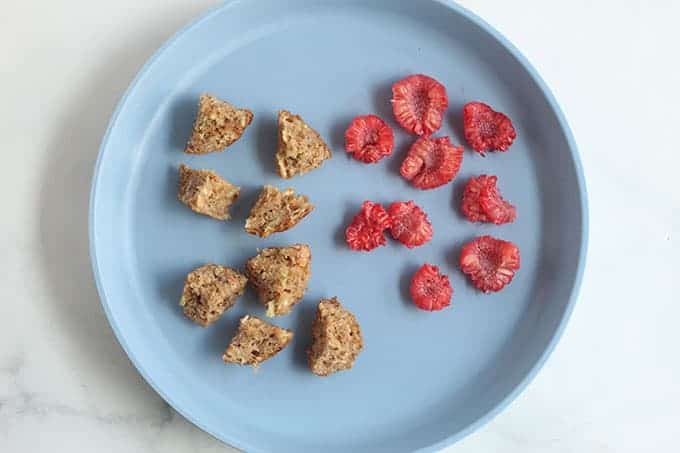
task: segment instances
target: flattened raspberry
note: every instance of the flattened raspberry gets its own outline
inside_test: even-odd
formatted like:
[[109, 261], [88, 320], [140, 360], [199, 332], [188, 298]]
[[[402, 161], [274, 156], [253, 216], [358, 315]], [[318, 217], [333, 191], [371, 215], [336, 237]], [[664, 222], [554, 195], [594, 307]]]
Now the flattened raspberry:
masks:
[[452, 145], [448, 137], [442, 137], [434, 139], [421, 137], [410, 148], [407, 156], [401, 165], [400, 172], [403, 177], [411, 182], [414, 186], [423, 190], [439, 187], [451, 181], [459, 171], [463, 156], [463, 147]]
[[345, 148], [348, 153], [352, 154], [354, 158], [365, 163], [374, 163], [391, 154], [394, 146], [394, 137], [392, 129], [379, 117], [375, 115], [365, 115], [354, 118], [348, 127], [345, 133]]
[[495, 186], [492, 188], [483, 188], [479, 200], [481, 208], [487, 215], [489, 219], [489, 221], [497, 225], [508, 223], [512, 223], [516, 217], [516, 209], [512, 204], [505, 200], [503, 198], [497, 188]]
[[411, 248], [422, 245], [431, 240], [433, 233], [432, 226], [425, 212], [412, 201], [406, 202], [396, 202], [391, 204], [388, 209], [391, 222], [390, 232], [393, 238], [399, 241], [407, 247]]
[[403, 128], [412, 133], [423, 136], [431, 134], [440, 128], [444, 111], [448, 106], [448, 99], [445, 87], [436, 80], [426, 75], [416, 74], [407, 77], [395, 83], [392, 87], [392, 105], [394, 114], [397, 121]]
[[466, 140], [473, 149], [482, 155], [487, 151], [497, 150], [502, 152], [507, 151], [516, 137], [516, 132], [510, 119], [503, 113], [494, 111], [491, 107], [486, 104], [479, 102], [470, 102], [464, 106], [463, 112], [464, 120], [464, 132]]
[[516, 208], [502, 197], [496, 185], [497, 181], [497, 176], [479, 175], [481, 176], [469, 178], [464, 191], [461, 206], [464, 215], [472, 222], [486, 222], [493, 223], [498, 225], [513, 222], [516, 217]]
[[471, 177], [466, 184], [462, 198], [461, 207], [463, 213], [471, 222], [488, 222], [489, 220], [486, 214], [482, 209], [479, 202], [480, 193], [484, 187], [488, 184], [491, 177], [487, 177], [485, 174], [478, 177]]
[[360, 210], [354, 217], [350, 225], [346, 228], [345, 235], [348, 246], [353, 250], [358, 250], [369, 251], [375, 248], [386, 244], [386, 240], [384, 234], [384, 230], [390, 227], [390, 219], [388, 213], [380, 204], [369, 201], [365, 201], [362, 205]]
[[520, 267], [520, 251], [513, 243], [488, 236], [481, 236], [463, 246], [460, 258], [460, 268], [470, 279], [477, 288], [486, 293], [499, 291], [512, 281], [515, 273]]
[[430, 264], [424, 264], [412, 277], [410, 288], [410, 292], [412, 300], [417, 307], [423, 310], [434, 311], [440, 310], [450, 305], [453, 292], [453, 289], [447, 276], [439, 273], [438, 267]]

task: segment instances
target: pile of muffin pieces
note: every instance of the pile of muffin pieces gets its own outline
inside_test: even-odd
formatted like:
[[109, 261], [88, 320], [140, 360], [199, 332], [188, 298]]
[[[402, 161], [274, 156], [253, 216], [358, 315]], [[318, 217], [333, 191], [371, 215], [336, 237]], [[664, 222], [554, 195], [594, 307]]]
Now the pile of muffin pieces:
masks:
[[[310, 279], [312, 254], [309, 245], [296, 244], [291, 246], [265, 248], [246, 262], [244, 274], [235, 269], [215, 264], [206, 264], [190, 272], [186, 278], [180, 303], [187, 318], [204, 327], [216, 322], [244, 292], [248, 281], [254, 287], [268, 317], [282, 316], [290, 313], [303, 297]], [[309, 367], [314, 374], [322, 376], [350, 368], [364, 346], [357, 319], [334, 297], [319, 302], [312, 326], [312, 342], [307, 351]], [[191, 154], [204, 154], [223, 150], [241, 137], [253, 120], [253, 112], [237, 108], [208, 94], [200, 96], [198, 111], [185, 152]], [[278, 145], [275, 158], [277, 172], [284, 180], [314, 170], [332, 155], [331, 150], [318, 133], [299, 116], [284, 110], [278, 114]], [[297, 194], [290, 188], [282, 191], [273, 186], [265, 185], [246, 219], [245, 232], [263, 238], [292, 228], [315, 209], [306, 196]], [[210, 169], [194, 169], [182, 164], [179, 169], [180, 178], [178, 199], [195, 212], [219, 220], [230, 220], [229, 208], [239, 197], [240, 189]], [[224, 362], [256, 367], [282, 350], [292, 341], [294, 333], [251, 315], [247, 315], [240, 319], [239, 327], [223, 355]]]

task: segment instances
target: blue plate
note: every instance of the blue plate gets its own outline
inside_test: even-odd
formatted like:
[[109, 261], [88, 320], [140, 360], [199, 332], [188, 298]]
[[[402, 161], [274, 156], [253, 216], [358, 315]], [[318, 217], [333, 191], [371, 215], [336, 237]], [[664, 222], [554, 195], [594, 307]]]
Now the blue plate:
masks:
[[[557, 340], [574, 303], [583, 268], [587, 234], [586, 193], [576, 148], [564, 117], [543, 82], [518, 51], [483, 21], [449, 1], [363, 1], [229, 1], [174, 36], [143, 68], [120, 103], [101, 146], [92, 188], [90, 230], [92, 263], [104, 309], [121, 344], [142, 375], [177, 411], [217, 438], [250, 452], [434, 451], [462, 438], [504, 408], [536, 373]], [[264, 316], [263, 308], [250, 291], [214, 325], [204, 330], [184, 318], [178, 304], [185, 274], [207, 261], [238, 267], [260, 247], [305, 242], [313, 248], [312, 279], [303, 302], [289, 315], [273, 321], [296, 332], [293, 344], [258, 370], [223, 364], [220, 356], [244, 313]], [[450, 135], [454, 143], [463, 143], [461, 108], [466, 101], [483, 100], [512, 117], [519, 135], [509, 152], [480, 157], [466, 147], [462, 170], [453, 183], [431, 191], [417, 191], [398, 176], [399, 165], [413, 138], [395, 125], [389, 103], [391, 83], [414, 72], [430, 74], [446, 85], [451, 103], [439, 135]], [[364, 198], [382, 202], [413, 199], [427, 211], [435, 229], [433, 241], [411, 251], [394, 242], [370, 253], [351, 252], [344, 244], [343, 229]], [[352, 370], [321, 379], [307, 370], [304, 352], [318, 299], [336, 295], [360, 320], [366, 346]], [[191, 129], [199, 93], [208, 92], [254, 111], [256, 118], [242, 139], [224, 152], [192, 157], [182, 152]], [[523, 266], [512, 283], [499, 294], [484, 295], [474, 289], [456, 267], [461, 244], [482, 233], [514, 241], [521, 249]], [[285, 182], [275, 175], [273, 161], [277, 138], [276, 113], [281, 108], [300, 114], [328, 140], [336, 154], [318, 170]], [[261, 240], [243, 232], [244, 219], [262, 185], [290, 186], [311, 197], [317, 209], [293, 230]], [[243, 189], [231, 222], [220, 222], [193, 213], [176, 200], [178, 164], [213, 169]], [[474, 225], [462, 218], [458, 206], [465, 179], [481, 173], [497, 174], [503, 194], [518, 206], [518, 221], [506, 226]], [[396, 129], [396, 153], [374, 166], [349, 159], [343, 151], [343, 132], [352, 117], [369, 113], [379, 114]], [[408, 299], [408, 282], [415, 269], [426, 261], [440, 266], [455, 287], [452, 307], [434, 314], [417, 310]]]

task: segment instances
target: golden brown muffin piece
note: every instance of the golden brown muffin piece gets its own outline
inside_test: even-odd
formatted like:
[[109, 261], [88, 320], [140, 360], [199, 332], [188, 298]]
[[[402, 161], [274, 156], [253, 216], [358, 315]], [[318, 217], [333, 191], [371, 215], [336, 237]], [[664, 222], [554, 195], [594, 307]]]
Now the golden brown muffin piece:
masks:
[[290, 312], [294, 306], [301, 300], [307, 287], [311, 271], [311, 251], [308, 245], [297, 244], [289, 247], [279, 247], [265, 248], [257, 255], [248, 260], [246, 264], [246, 273], [250, 281], [254, 286], [262, 304], [266, 305], [266, 314], [270, 317], [284, 315]]
[[284, 110], [279, 112], [278, 119], [279, 132], [278, 149], [276, 155], [276, 163], [278, 174], [283, 178], [289, 178], [306, 173], [318, 167], [327, 159], [332, 157], [331, 150], [318, 133], [304, 122], [302, 118]]
[[311, 371], [316, 375], [325, 376], [338, 371], [351, 369], [356, 358], [364, 346], [359, 325], [354, 315], [342, 307], [339, 301], [335, 297], [331, 299], [321, 299], [317, 309], [317, 314], [312, 326], [312, 344], [308, 351], [308, 361]]
[[238, 297], [243, 294], [247, 281], [246, 277], [233, 269], [213, 264], [207, 264], [196, 269], [189, 273], [186, 279], [180, 303], [186, 316], [190, 319], [203, 327], [207, 326], [220, 318], [224, 311], [234, 305]]
[[240, 319], [239, 329], [231, 341], [223, 355], [223, 359], [225, 362], [256, 367], [261, 363], [275, 355], [287, 346], [293, 338], [293, 332], [268, 323], [256, 317], [247, 315]]
[[297, 195], [290, 187], [283, 192], [272, 186], [265, 185], [246, 220], [245, 229], [248, 233], [264, 238], [269, 236], [274, 233], [286, 231], [290, 229], [296, 225], [315, 208], [309, 201], [308, 197], [301, 195]]
[[178, 195], [179, 200], [197, 213], [209, 216], [219, 220], [225, 220], [230, 219], [229, 208], [236, 200], [240, 193], [240, 188], [221, 178], [218, 174], [211, 170], [203, 170], [193, 169], [183, 164], [179, 167], [180, 181]]
[[237, 108], [208, 94], [204, 94], [200, 96], [198, 112], [193, 127], [192, 134], [186, 146], [184, 152], [192, 154], [203, 154], [223, 150], [240, 138], [253, 119], [253, 113], [246, 109]]

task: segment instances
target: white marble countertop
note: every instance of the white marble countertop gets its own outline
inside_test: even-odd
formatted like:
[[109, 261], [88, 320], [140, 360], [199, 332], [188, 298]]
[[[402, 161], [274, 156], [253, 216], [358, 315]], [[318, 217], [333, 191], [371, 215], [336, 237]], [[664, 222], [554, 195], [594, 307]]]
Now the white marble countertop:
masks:
[[[573, 0], [568, 2], [468, 0], [461, 2], [495, 26], [523, 51], [550, 85], [570, 121], [581, 150], [590, 195], [591, 235], [589, 259], [579, 302], [563, 338], [542, 372], [521, 397], [494, 421], [447, 451], [533, 453], [678, 451], [677, 434], [680, 421], [680, 354], [680, 263], [680, 170], [680, 103], [678, 50], [680, 1]], [[90, 271], [86, 226], [90, 178], [98, 146], [115, 103], [146, 58], [179, 27], [212, 5], [212, 1], [167, 0], [99, 2], [68, 0], [55, 2], [6, 0], [0, 18], [0, 145], [5, 171], [0, 179], [4, 210], [0, 224], [0, 287], [4, 290], [0, 313], [0, 452], [221, 452], [232, 451], [176, 414], [139, 376], [116, 342], [101, 309]]]

